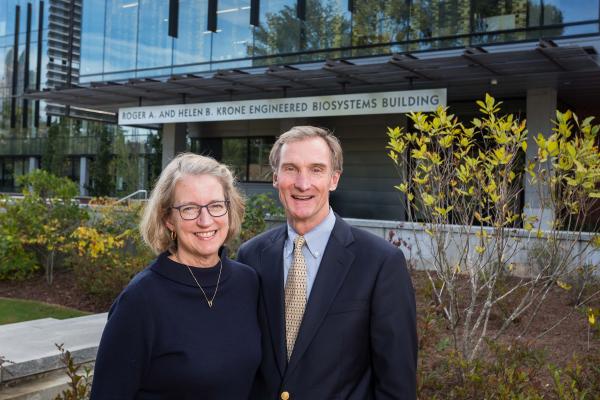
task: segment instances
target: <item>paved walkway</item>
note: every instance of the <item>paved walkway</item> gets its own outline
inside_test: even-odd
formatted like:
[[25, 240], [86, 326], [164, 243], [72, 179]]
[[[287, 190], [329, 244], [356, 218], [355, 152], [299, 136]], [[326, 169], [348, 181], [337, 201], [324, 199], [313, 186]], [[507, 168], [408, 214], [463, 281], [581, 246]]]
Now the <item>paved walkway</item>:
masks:
[[107, 314], [103, 313], [75, 318], [60, 320], [48, 318], [12, 324], [0, 325], [0, 355], [11, 362], [5, 363], [0, 370], [0, 384], [20, 378], [47, 372], [63, 367], [60, 357], [60, 353], [54, 344], [64, 344], [65, 349], [70, 351], [75, 361], [81, 363], [95, 360], [98, 345], [106, 320]]

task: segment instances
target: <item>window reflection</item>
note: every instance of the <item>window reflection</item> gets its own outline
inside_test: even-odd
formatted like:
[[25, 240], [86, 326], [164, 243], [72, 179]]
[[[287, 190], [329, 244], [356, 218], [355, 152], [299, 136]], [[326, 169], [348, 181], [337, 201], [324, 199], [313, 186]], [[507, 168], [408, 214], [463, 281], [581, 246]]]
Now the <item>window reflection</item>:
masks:
[[[515, 0], [511, 2], [491, 2], [487, 0], [475, 0], [473, 4], [473, 22], [474, 20], [473, 32], [492, 32], [506, 30], [524, 29], [527, 24], [527, 0]], [[473, 43], [489, 43], [512, 40], [521, 40], [525, 38], [524, 32], [519, 32], [515, 33], [493, 34], [474, 36]]]
[[270, 150], [274, 142], [274, 137], [260, 137], [258, 138], [249, 138], [249, 145], [248, 176], [248, 181], [265, 182], [270, 182], [272, 179], [272, 170], [269, 163], [269, 156]]
[[[302, 50], [311, 50], [346, 47], [351, 46], [351, 15], [347, 10], [347, 2], [340, 0], [307, 0], [306, 21], [302, 24], [300, 37]], [[342, 57], [351, 54], [330, 53], [328, 57]]]
[[139, 0], [139, 18], [138, 35], [137, 68], [148, 68], [169, 65], [171, 64], [172, 46], [172, 38], [168, 36], [169, 1], [143, 0]]
[[6, 1], [4, 2], [0, 2], [0, 47], [4, 46], [3, 42], [2, 37], [6, 35], [7, 35], [7, 24], [10, 13], [9, 12], [9, 3], [11, 2]]
[[137, 21], [139, 6], [138, 0], [107, 0], [107, 17], [105, 20], [105, 26], [106, 38], [104, 68], [105, 72], [134, 69], [136, 65]]
[[241, 181], [247, 181], [247, 174], [248, 170], [247, 165], [247, 149], [248, 143], [246, 138], [224, 138], [222, 141], [222, 152], [221, 161], [232, 168], [236, 177]]
[[208, 0], [180, 0], [179, 5], [180, 9], [179, 14], [178, 38], [174, 40], [174, 50], [173, 61], [174, 65], [188, 64], [209, 61], [211, 48], [211, 33], [207, 31], [207, 14]]
[[227, 138], [192, 138], [190, 149], [196, 153], [210, 156], [227, 165], [233, 170], [237, 179], [245, 182], [249, 181], [254, 182], [269, 182], [273, 179], [269, 162], [269, 153], [271, 148], [275, 141], [275, 137], [268, 137], [249, 137]]
[[[410, 13], [410, 31], [411, 39], [426, 39], [468, 34], [470, 30], [471, 0], [416, 0], [412, 2]], [[450, 38], [428, 43], [419, 44], [415, 50], [439, 47], [449, 47], [464, 46], [468, 44], [468, 40], [464, 38]]]
[[104, 29], [105, 7], [106, 5], [104, 0], [97, 0], [93, 1], [83, 1], [82, 18], [81, 41], [81, 60], [80, 62], [81, 74], [101, 73], [103, 68], [104, 42]]
[[259, 56], [296, 52], [300, 51], [300, 22], [296, 17], [296, 0], [263, 0], [260, 4], [259, 26], [255, 28], [254, 33], [253, 56]]
[[6, 79], [7, 63], [7, 52], [5, 47], [0, 46], [0, 88], [6, 87], [8, 84]]
[[[528, 25], [531, 27], [538, 27], [565, 23], [564, 16], [561, 7], [560, 1], [535, 0], [529, 2], [529, 14]], [[533, 38], [547, 36], [558, 36], [564, 33], [562, 28], [551, 28], [549, 29], [531, 31], [527, 34], [529, 38]], [[576, 13], [571, 12], [572, 18]], [[574, 3], [582, 3], [579, 1], [575, 1]], [[586, 20], [582, 16], [580, 20]], [[587, 0], [585, 3], [589, 3]]]
[[597, 0], [543, 0], [544, 8], [544, 18], [543, 25], [557, 24], [590, 20], [591, 19], [598, 19], [599, 1]]
[[242, 58], [247, 57], [251, 47], [252, 35], [252, 30], [249, 23], [250, 7], [250, 0], [222, 0], [218, 2], [217, 17], [217, 32], [212, 35], [213, 44], [212, 59], [216, 61], [235, 58]]
[[[355, 2], [355, 11], [352, 22], [352, 45], [362, 45], [393, 42], [407, 40], [408, 36], [409, 7], [407, 1], [396, 1], [392, 2]], [[417, 0], [416, 3], [422, 3]]]

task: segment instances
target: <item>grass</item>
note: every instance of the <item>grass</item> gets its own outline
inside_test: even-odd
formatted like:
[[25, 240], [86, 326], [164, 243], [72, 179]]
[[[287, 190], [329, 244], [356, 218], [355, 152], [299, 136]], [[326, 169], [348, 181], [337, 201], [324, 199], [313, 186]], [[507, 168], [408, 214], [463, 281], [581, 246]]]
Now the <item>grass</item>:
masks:
[[54, 305], [46, 303], [27, 300], [21, 300], [4, 298], [0, 297], [0, 325], [25, 321], [43, 318], [50, 318], [63, 319], [81, 316], [90, 314], [75, 309]]

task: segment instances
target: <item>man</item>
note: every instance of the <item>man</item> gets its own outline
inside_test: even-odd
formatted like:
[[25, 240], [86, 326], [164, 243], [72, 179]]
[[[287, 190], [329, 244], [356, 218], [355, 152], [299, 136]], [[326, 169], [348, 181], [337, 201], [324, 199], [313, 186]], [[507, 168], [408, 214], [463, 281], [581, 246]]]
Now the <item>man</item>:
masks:
[[393, 399], [412, 400], [416, 399], [416, 374], [417, 342], [414, 292], [402, 252], [384, 240], [362, 230], [350, 226], [332, 211], [329, 204], [329, 192], [335, 190], [342, 172], [342, 150], [337, 138], [324, 129], [298, 125], [280, 136], [271, 151], [270, 161], [273, 172], [273, 184], [286, 211], [287, 225], [270, 230], [245, 243], [239, 250], [238, 259], [254, 268], [260, 276], [262, 291], [259, 314], [262, 331], [263, 360], [254, 385], [253, 399], [262, 400]]

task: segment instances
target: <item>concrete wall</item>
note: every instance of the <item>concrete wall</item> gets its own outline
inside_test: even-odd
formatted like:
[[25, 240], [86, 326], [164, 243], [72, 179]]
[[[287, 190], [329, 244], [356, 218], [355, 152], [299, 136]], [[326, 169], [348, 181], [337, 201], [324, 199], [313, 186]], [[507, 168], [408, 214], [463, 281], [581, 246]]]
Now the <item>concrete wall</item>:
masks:
[[[421, 224], [399, 221], [368, 220], [345, 218], [352, 225], [364, 229], [387, 240], [394, 239], [400, 239], [405, 243], [400, 247], [407, 258], [413, 261], [418, 269], [433, 269], [432, 239]], [[530, 232], [520, 229], [512, 229], [506, 235], [510, 237], [504, 257], [508, 263], [513, 263], [515, 267], [514, 273], [523, 276], [528, 276], [536, 272], [534, 262], [536, 253], [547, 244], [548, 231], [542, 231], [545, 237], [537, 238], [535, 231]], [[557, 235], [559, 245], [565, 249], [573, 247], [570, 253], [565, 252], [564, 256], [570, 255], [569, 263], [572, 268], [587, 265], [600, 266], [600, 249], [594, 249], [590, 242], [593, 238], [594, 233], [584, 233], [578, 238], [572, 232], [561, 232]], [[478, 229], [473, 229], [469, 231], [464, 227], [449, 225], [443, 230], [448, 233], [445, 248], [446, 257], [452, 262], [458, 262], [458, 249], [465, 247], [465, 242], [469, 241], [471, 250], [470, 261], [477, 257], [474, 253], [475, 246], [479, 244], [479, 239], [476, 235]], [[488, 233], [491, 233], [491, 228], [487, 228]]]

